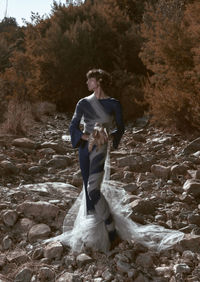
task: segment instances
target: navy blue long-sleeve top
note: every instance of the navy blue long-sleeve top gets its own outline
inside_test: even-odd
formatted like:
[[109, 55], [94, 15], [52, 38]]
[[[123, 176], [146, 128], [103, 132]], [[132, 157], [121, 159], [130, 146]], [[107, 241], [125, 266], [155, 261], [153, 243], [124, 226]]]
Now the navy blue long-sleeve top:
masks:
[[[79, 147], [79, 146], [83, 140], [81, 138], [83, 134], [83, 132], [80, 128], [80, 123], [81, 119], [84, 115], [88, 119], [94, 119], [96, 115], [96, 114], [90, 104], [87, 100], [83, 98], [77, 103], [76, 108], [69, 127], [71, 138], [72, 145], [74, 148]], [[110, 134], [113, 136], [113, 146], [116, 150], [118, 146], [122, 136], [124, 132], [124, 125], [122, 112], [121, 105], [119, 101], [113, 98], [106, 98], [104, 99], [99, 99], [98, 101], [100, 102], [104, 109], [106, 113], [113, 116], [115, 121], [116, 127]]]

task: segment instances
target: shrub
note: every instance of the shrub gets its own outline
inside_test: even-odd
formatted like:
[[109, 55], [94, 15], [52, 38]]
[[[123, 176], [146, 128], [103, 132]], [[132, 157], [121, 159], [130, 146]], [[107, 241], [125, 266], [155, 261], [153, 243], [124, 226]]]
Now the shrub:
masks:
[[169, 1], [160, 1], [155, 10], [152, 7], [148, 9], [144, 18], [145, 20], [142, 26], [142, 32], [145, 40], [140, 56], [147, 68], [151, 71], [151, 75], [144, 89], [146, 98], [149, 104], [150, 113], [153, 115], [153, 121], [159, 125], [172, 126], [182, 130], [200, 130], [200, 85], [199, 81], [200, 51], [199, 45], [200, 35], [199, 31], [200, 27], [199, 19], [200, 7], [200, 3], [197, 2], [184, 6], [182, 0], [171, 0]]
[[26, 135], [30, 131], [33, 126], [34, 121], [32, 113], [32, 108], [30, 103], [28, 102], [21, 103], [18, 101], [13, 99], [9, 102], [7, 110], [5, 114], [5, 119], [1, 127], [1, 131], [5, 133], [9, 133], [17, 135]]

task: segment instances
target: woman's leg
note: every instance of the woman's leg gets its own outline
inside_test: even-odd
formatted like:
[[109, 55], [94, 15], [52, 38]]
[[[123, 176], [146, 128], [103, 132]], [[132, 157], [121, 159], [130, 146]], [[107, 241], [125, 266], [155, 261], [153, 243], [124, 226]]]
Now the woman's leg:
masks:
[[101, 184], [103, 180], [104, 172], [104, 168], [105, 160], [107, 152], [107, 145], [105, 144], [98, 150], [97, 151], [95, 147], [93, 149], [89, 156], [90, 160], [90, 166], [88, 183], [87, 188], [89, 197], [93, 204], [96, 212], [97, 216], [105, 222], [106, 228], [107, 229], [110, 240], [111, 241], [115, 239], [116, 233], [114, 222], [112, 216], [110, 212], [109, 206], [106, 200], [103, 195], [100, 191]]
[[88, 142], [84, 141], [79, 148], [79, 157], [80, 167], [84, 184], [85, 191], [86, 197], [86, 202], [87, 212], [92, 211], [94, 211], [94, 206], [90, 198], [89, 197], [87, 189], [89, 174], [90, 166], [90, 162], [88, 148]]

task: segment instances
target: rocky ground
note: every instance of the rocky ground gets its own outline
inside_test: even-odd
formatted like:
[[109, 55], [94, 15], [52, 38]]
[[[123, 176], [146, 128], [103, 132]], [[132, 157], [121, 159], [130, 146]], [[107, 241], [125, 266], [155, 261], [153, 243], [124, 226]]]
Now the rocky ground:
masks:
[[63, 138], [63, 134], [69, 135], [67, 131], [69, 120], [64, 114], [58, 114], [47, 118], [45, 122], [41, 122], [34, 125], [28, 137], [5, 135], [0, 135], [0, 260], [0, 282], [13, 281], [17, 282], [50, 281], [62, 282], [67, 281], [92, 281], [96, 282], [105, 281], [128, 281], [145, 282], [149, 281], [162, 282], [168, 281], [172, 282], [181, 281], [195, 282], [200, 281], [200, 149], [200, 138], [187, 140], [180, 135], [162, 131], [147, 125], [143, 126], [128, 125], [119, 149], [111, 152], [111, 180], [122, 182], [123, 187], [130, 195], [130, 202], [132, 209], [132, 219], [140, 224], [155, 223], [170, 229], [179, 229], [185, 233], [185, 238], [178, 244], [169, 249], [158, 254], [135, 242], [123, 242], [108, 255], [87, 250], [79, 254], [72, 254], [69, 249], [57, 242], [41, 245], [40, 240], [60, 234], [63, 220], [66, 213], [82, 189], [82, 182], [77, 157], [77, 151], [73, 150], [67, 136]]

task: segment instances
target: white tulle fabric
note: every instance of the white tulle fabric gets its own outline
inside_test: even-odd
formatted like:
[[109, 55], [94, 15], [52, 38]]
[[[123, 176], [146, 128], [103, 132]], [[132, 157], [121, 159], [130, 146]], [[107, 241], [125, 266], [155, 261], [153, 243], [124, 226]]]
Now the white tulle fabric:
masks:
[[[126, 192], [122, 187], [122, 183], [109, 180], [109, 153], [108, 151], [105, 167], [105, 172], [104, 179], [102, 184], [101, 191], [107, 200], [114, 219], [116, 229], [120, 237], [124, 240], [138, 242], [151, 249], [158, 252], [171, 247], [178, 242], [184, 237], [184, 233], [174, 230], [167, 229], [161, 226], [151, 224], [143, 225], [133, 222], [129, 217], [132, 211], [129, 204], [125, 204], [130, 196]], [[104, 222], [98, 218], [96, 214], [86, 214], [86, 203], [84, 189], [83, 189], [79, 196], [65, 217], [63, 227], [63, 233], [56, 237], [46, 240], [46, 242], [58, 240], [64, 244], [70, 246], [73, 252], [81, 252], [85, 247], [89, 247], [99, 251], [108, 252], [110, 247], [110, 244]]]

